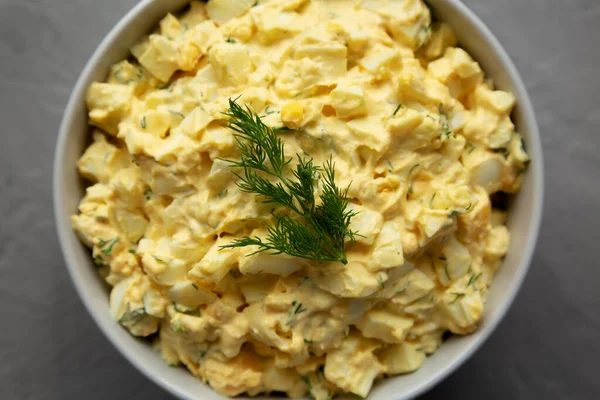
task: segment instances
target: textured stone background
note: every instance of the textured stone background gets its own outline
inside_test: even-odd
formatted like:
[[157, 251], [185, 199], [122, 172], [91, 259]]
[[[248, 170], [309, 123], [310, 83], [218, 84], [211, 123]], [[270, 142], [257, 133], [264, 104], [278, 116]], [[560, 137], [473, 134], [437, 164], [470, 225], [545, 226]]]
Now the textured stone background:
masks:
[[[423, 399], [600, 399], [600, 380], [597, 375], [600, 358], [600, 247], [597, 242], [600, 225], [600, 84], [600, 55], [597, 48], [600, 37], [600, 0], [464, 0], [491, 28], [516, 63], [532, 97], [540, 125], [545, 154], [547, 185], [543, 227], [532, 268], [513, 308], [485, 346], [460, 369]], [[78, 299], [65, 270], [55, 234], [51, 202], [51, 166], [59, 122], [71, 88], [89, 56], [110, 28], [135, 4], [137, 0], [0, 0], [0, 267], [0, 399], [88, 400], [119, 399], [159, 400], [171, 398], [130, 366], [100, 333]]]

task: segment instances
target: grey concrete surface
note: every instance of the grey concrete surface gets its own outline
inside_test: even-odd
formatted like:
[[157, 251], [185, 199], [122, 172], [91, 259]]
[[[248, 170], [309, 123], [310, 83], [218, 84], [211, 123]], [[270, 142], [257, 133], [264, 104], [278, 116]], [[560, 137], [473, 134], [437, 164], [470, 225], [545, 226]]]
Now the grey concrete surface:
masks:
[[[600, 399], [600, 380], [597, 373], [600, 362], [600, 247], [598, 243], [600, 184], [600, 52], [600, 0], [464, 0], [490, 27], [513, 58], [526, 83], [538, 115], [545, 154], [547, 179], [544, 223], [532, 268], [513, 308], [491, 338], [472, 359], [422, 399]], [[86, 400], [121, 399], [159, 400], [171, 397], [145, 378], [124, 360], [102, 335], [83, 308], [66, 273], [54, 229], [51, 193], [51, 166], [58, 127], [70, 90], [92, 51], [118, 19], [135, 4], [137, 0], [0, 0], [0, 399]]]

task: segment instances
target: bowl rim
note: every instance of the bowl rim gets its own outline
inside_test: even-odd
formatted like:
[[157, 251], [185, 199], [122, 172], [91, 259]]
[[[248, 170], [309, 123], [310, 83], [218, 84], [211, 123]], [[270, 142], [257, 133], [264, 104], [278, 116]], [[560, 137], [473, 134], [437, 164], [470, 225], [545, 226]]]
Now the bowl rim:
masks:
[[[479, 335], [455, 360], [413, 389], [404, 398], [412, 398], [429, 390], [455, 371], [473, 355], [489, 337], [503, 319], [513, 303], [529, 269], [537, 241], [541, 224], [543, 207], [544, 187], [543, 155], [539, 129], [532, 104], [524, 84], [514, 64], [501, 44], [484, 22], [460, 0], [436, 0], [444, 3], [467, 20], [501, 61], [518, 99], [523, 117], [530, 129], [527, 142], [528, 152], [533, 156], [527, 173], [532, 175], [530, 182], [532, 186], [533, 207], [529, 226], [530, 230], [523, 252], [523, 257], [519, 260], [514, 278], [494, 319], [478, 331]], [[94, 311], [95, 307], [87, 293], [84, 282], [70, 248], [72, 244], [68, 233], [72, 230], [69, 217], [64, 213], [62, 207], [65, 201], [62, 178], [67, 167], [63, 161], [70, 134], [72, 124], [77, 114], [81, 99], [85, 97], [88, 81], [105, 53], [122, 34], [133, 20], [148, 9], [154, 2], [163, 0], [142, 0], [123, 16], [102, 40], [89, 59], [78, 78], [70, 95], [59, 129], [59, 133], [55, 150], [53, 168], [53, 205], [55, 221], [60, 246], [70, 278], [80, 299], [96, 324], [113, 345], [137, 370], [171, 394], [182, 399], [194, 400], [178, 387], [172, 384], [168, 378], [155, 373], [151, 367], [144, 364], [135, 350], [125, 345], [121, 339], [103, 323]]]

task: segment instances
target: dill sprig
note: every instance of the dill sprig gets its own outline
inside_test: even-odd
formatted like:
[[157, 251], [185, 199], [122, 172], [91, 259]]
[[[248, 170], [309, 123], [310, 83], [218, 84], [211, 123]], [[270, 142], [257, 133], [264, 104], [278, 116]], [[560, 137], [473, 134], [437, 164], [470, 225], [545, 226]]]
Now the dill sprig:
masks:
[[[285, 158], [284, 145], [274, 129], [264, 124], [258, 114], [252, 112], [248, 106], [242, 108], [236, 100], [229, 99], [229, 111], [224, 113], [227, 117], [227, 127], [233, 130], [241, 155], [240, 161], [226, 160], [232, 167], [242, 169], [233, 172], [239, 179], [237, 186], [242, 192], [253, 193], [264, 203], [271, 203], [286, 207], [298, 215], [300, 219], [293, 218], [288, 214], [281, 214], [271, 211], [275, 220], [274, 224], [265, 223], [267, 230], [267, 237], [263, 239], [258, 237], [246, 237], [236, 240], [221, 248], [233, 248], [249, 246], [257, 246], [258, 250], [249, 255], [266, 251], [270, 254], [279, 254], [284, 253], [301, 258], [320, 261], [339, 261], [346, 265], [345, 246], [347, 241], [353, 243], [357, 234], [349, 228], [351, 220], [357, 213], [347, 209], [349, 202], [347, 195], [348, 189], [340, 189], [335, 182], [335, 165], [331, 158], [321, 167], [314, 164], [312, 159], [304, 158], [298, 155], [295, 167], [291, 167], [292, 158]], [[315, 181], [320, 181], [322, 188], [319, 203], [315, 197]]]

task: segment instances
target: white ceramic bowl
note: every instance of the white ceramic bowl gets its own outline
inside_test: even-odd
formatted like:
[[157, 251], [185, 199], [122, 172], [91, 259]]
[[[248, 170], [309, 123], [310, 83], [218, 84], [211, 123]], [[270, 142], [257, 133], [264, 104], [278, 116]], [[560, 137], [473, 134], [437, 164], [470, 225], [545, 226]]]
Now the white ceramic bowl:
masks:
[[[76, 212], [78, 204], [84, 193], [84, 188], [75, 168], [76, 162], [82, 153], [88, 139], [88, 131], [85, 98], [86, 89], [92, 81], [102, 80], [107, 76], [110, 65], [127, 57], [129, 47], [139, 38], [153, 29], [161, 18], [169, 12], [177, 12], [186, 4], [187, 0], [144, 0], [128, 13], [111, 31], [92, 56], [78, 80], [68, 103], [60, 129], [54, 163], [54, 208], [59, 239], [69, 273], [80, 296], [91, 315], [107, 337], [132, 364], [148, 377], [173, 394], [183, 399], [195, 400], [218, 399], [223, 398], [183, 369], [171, 368], [150, 347], [147, 342], [135, 338], [112, 319], [109, 312], [107, 288], [98, 275], [88, 251], [72, 231], [69, 217]], [[523, 187], [512, 205], [508, 224], [512, 239], [510, 250], [491, 287], [485, 309], [485, 316], [477, 332], [468, 336], [450, 338], [414, 373], [385, 380], [374, 387], [368, 399], [375, 400], [409, 399], [428, 390], [465, 362], [493, 331], [507, 311], [523, 281], [531, 259], [538, 233], [541, 218], [543, 189], [542, 149], [533, 109], [525, 88], [513, 64], [501, 45], [479, 18], [458, 0], [428, 0], [438, 18], [452, 25], [462, 46], [480, 63], [487, 76], [493, 78], [499, 88], [514, 93], [517, 99], [514, 119], [518, 132], [523, 135], [532, 161], [526, 174]]]

